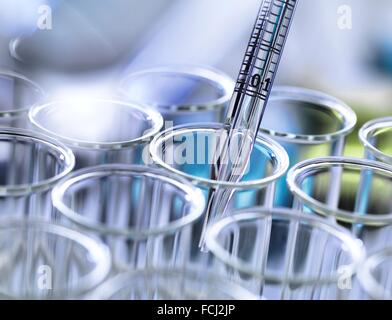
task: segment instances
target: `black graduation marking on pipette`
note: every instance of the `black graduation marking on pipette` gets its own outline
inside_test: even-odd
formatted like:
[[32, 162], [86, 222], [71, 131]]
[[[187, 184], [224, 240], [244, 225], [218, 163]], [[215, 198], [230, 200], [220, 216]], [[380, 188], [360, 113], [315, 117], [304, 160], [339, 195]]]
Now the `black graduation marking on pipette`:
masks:
[[[256, 56], [258, 44], [261, 34], [263, 28], [262, 27], [266, 20], [266, 16], [267, 12], [265, 3], [270, 3], [271, 5], [271, 0], [266, 0], [261, 6], [256, 22], [254, 26], [242, 64], [237, 80], [232, 100], [233, 102], [228, 110], [225, 122], [226, 126], [232, 126], [232, 119], [237, 112], [238, 108], [242, 105], [243, 96], [235, 93], [242, 93], [246, 92], [245, 87], [247, 87], [249, 83], [249, 79], [248, 77], [249, 71], [252, 65], [252, 60], [248, 59]], [[250, 49], [250, 52], [247, 51]]]
[[[241, 120], [240, 113], [246, 111], [243, 104], [245, 96], [255, 98], [256, 101], [250, 102], [251, 108], [247, 115], [252, 115], [256, 107], [262, 108], [261, 115], [258, 120], [259, 125], [276, 75], [277, 69], [293, 16], [297, 0], [264, 0], [250, 38], [249, 42], [239, 74], [230, 107], [227, 114], [225, 124], [235, 129], [237, 122]], [[263, 101], [264, 105], [260, 106]]]
[[264, 0], [261, 5], [240, 70], [235, 88], [227, 114], [224, 128], [230, 133], [226, 142], [222, 153], [216, 156], [216, 163], [214, 176], [219, 176], [220, 180], [227, 180], [240, 179], [241, 174], [225, 177], [232, 172], [227, 172], [228, 168], [221, 170], [223, 164], [229, 163], [229, 151], [233, 136], [239, 132], [245, 135], [248, 140], [240, 144], [239, 158], [243, 155], [243, 151], [248, 151], [249, 155], [245, 154], [243, 159], [236, 159], [234, 167], [240, 166], [245, 167], [241, 160], [247, 161], [257, 135], [267, 103], [270, 92], [274, 81], [281, 56], [291, 23], [297, 0]]

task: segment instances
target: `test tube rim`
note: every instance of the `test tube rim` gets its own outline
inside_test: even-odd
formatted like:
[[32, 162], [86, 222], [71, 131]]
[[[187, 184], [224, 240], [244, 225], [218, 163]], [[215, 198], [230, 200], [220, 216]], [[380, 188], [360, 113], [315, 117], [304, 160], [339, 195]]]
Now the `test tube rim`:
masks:
[[[47, 221], [41, 218], [16, 218], [11, 215], [5, 215], [0, 218], [0, 234], [3, 229], [12, 228], [30, 227], [32, 226], [43, 232], [50, 233], [70, 240], [79, 244], [86, 249], [89, 255], [89, 260], [94, 261], [95, 266], [92, 271], [78, 279], [74, 284], [77, 289], [72, 290], [71, 296], [68, 298], [74, 298], [81, 297], [103, 281], [109, 273], [111, 266], [111, 255], [109, 249], [98, 239], [87, 235], [78, 231], [52, 221]], [[34, 297], [20, 297], [8, 294], [5, 289], [0, 286], [0, 296], [5, 297], [8, 299], [34, 299]], [[56, 297], [69, 297], [69, 290], [64, 287], [59, 287], [56, 291]]]
[[248, 190], [257, 187], [265, 187], [272, 182], [276, 181], [285, 174], [289, 166], [289, 158], [285, 149], [277, 142], [263, 134], [259, 133], [256, 138], [256, 143], [267, 147], [269, 152], [275, 156], [270, 158], [276, 161], [276, 167], [273, 174], [267, 177], [250, 181], [231, 182], [214, 180], [203, 178], [188, 174], [174, 168], [170, 165], [166, 164], [158, 155], [158, 146], [162, 144], [162, 140], [175, 136], [174, 132], [188, 133], [202, 131], [209, 132], [216, 132], [219, 130], [224, 128], [224, 125], [220, 123], [193, 123], [173, 127], [163, 131], [154, 137], [149, 146], [149, 151], [153, 162], [158, 166], [172, 173], [185, 178], [189, 181], [196, 185], [201, 185], [216, 189], [219, 188], [230, 188], [238, 190]]
[[326, 204], [313, 198], [305, 193], [297, 183], [298, 176], [305, 173], [309, 170], [315, 171], [325, 168], [329, 168], [333, 165], [343, 167], [348, 166], [370, 170], [375, 170], [376, 172], [383, 173], [392, 179], [392, 166], [376, 161], [351, 157], [343, 157], [333, 156], [331, 157], [327, 157], [308, 159], [298, 163], [291, 168], [288, 172], [286, 180], [290, 191], [299, 201], [313, 210], [322, 216], [329, 217], [333, 217], [340, 221], [351, 224], [355, 224], [357, 223], [369, 226], [381, 227], [392, 223], [392, 212], [387, 214], [379, 214], [373, 215], [370, 213], [362, 214], [364, 213], [354, 212], [336, 208], [331, 208]]
[[65, 145], [60, 142], [45, 135], [25, 129], [17, 128], [0, 128], [0, 140], [5, 138], [8, 139], [13, 139], [17, 138], [25, 141], [31, 140], [48, 146], [53, 150], [57, 151], [62, 156], [60, 156], [64, 161], [64, 169], [59, 173], [47, 179], [37, 182], [28, 184], [12, 185], [8, 186], [0, 185], [0, 196], [19, 196], [47, 190], [54, 186], [57, 182], [72, 171], [75, 165], [75, 157], [72, 151]]
[[292, 209], [284, 208], [276, 208], [254, 207], [242, 209], [232, 212], [230, 216], [220, 219], [209, 227], [206, 234], [206, 244], [210, 251], [221, 261], [227, 265], [246, 274], [253, 276], [258, 279], [272, 283], [281, 283], [285, 282], [291, 285], [309, 285], [314, 283], [327, 284], [336, 282], [341, 276], [339, 272], [323, 279], [318, 276], [310, 277], [285, 277], [268, 274], [262, 275], [246, 264], [239, 259], [232, 256], [221, 246], [217, 240], [220, 231], [229, 224], [238, 222], [242, 220], [273, 219], [273, 217], [281, 217], [291, 222], [294, 218], [299, 223], [306, 222], [309, 226], [320, 228], [329, 234], [340, 240], [350, 254], [353, 262], [346, 266], [345, 273], [348, 277], [354, 275], [363, 261], [366, 255], [365, 249], [346, 229], [320, 217], [308, 215]]
[[139, 137], [127, 140], [121, 141], [106, 142], [100, 141], [89, 141], [70, 138], [47, 129], [35, 119], [37, 114], [43, 110], [59, 104], [68, 103], [66, 104], [72, 103], [72, 101], [62, 100], [56, 100], [52, 101], [32, 107], [29, 111], [28, 117], [30, 122], [34, 128], [47, 135], [52, 136], [61, 141], [66, 145], [73, 148], [92, 150], [117, 150], [134, 146], [143, 143], [147, 143], [160, 131], [163, 126], [163, 118], [159, 112], [145, 105], [129, 102], [117, 100], [92, 98], [87, 100], [90, 103], [105, 103], [135, 109], [144, 114], [145, 114], [147, 119], [151, 120], [152, 126], [147, 133]]
[[[201, 191], [184, 179], [171, 175], [164, 171], [156, 168], [139, 165], [115, 164], [104, 164], [96, 166], [80, 169], [70, 174], [57, 183], [52, 192], [52, 201], [55, 208], [64, 216], [73, 222], [82, 227], [99, 233], [126, 237], [137, 240], [143, 240], [150, 236], [158, 236], [164, 234], [171, 234], [193, 223], [203, 216], [205, 205], [205, 200]], [[63, 200], [65, 193], [70, 186], [81, 181], [92, 178], [106, 176], [112, 176], [115, 174], [126, 174], [130, 175], [135, 173], [158, 177], [164, 182], [168, 182], [184, 192], [185, 198], [191, 205], [188, 205], [189, 214], [173, 221], [162, 227], [157, 227], [144, 230], [133, 228], [128, 229], [108, 227], [102, 224], [93, 222], [78, 213], [67, 206]]]
[[386, 288], [379, 282], [374, 278], [372, 271], [378, 265], [383, 261], [392, 259], [392, 247], [387, 247], [377, 252], [366, 258], [366, 259], [359, 269], [358, 272], [358, 279], [360, 284], [365, 291], [372, 299], [376, 299], [380, 300], [385, 299], [392, 300], [392, 291], [387, 292]]
[[360, 129], [358, 133], [359, 138], [366, 150], [370, 151], [374, 155], [376, 159], [387, 163], [392, 165], [392, 156], [378, 149], [369, 141], [369, 137], [373, 134], [375, 130], [382, 129], [390, 128], [392, 131], [392, 117], [382, 117], [384, 118], [379, 118], [371, 120], [365, 123]]
[[279, 141], [303, 144], [322, 144], [328, 142], [334, 141], [352, 132], [357, 122], [357, 117], [354, 111], [344, 102], [332, 96], [320, 91], [300, 87], [290, 86], [277, 86], [272, 89], [269, 101], [289, 100], [300, 101], [322, 106], [338, 113], [342, 116], [344, 127], [341, 129], [330, 133], [310, 135], [311, 134], [298, 134], [287, 132], [282, 132], [264, 128], [262, 124], [259, 130], [265, 134]]
[[42, 103], [46, 97], [45, 91], [35, 82], [27, 77], [21, 74], [14, 71], [9, 70], [0, 68], [0, 77], [4, 77], [15, 78], [24, 82], [34, 89], [40, 96], [40, 97], [37, 101], [33, 102], [30, 106], [19, 108], [7, 110], [0, 110], [0, 118], [4, 118], [15, 117], [23, 115], [28, 113], [31, 108]]
[[231, 99], [235, 85], [234, 79], [219, 70], [209, 66], [187, 65], [165, 65], [141, 70], [131, 73], [124, 77], [120, 82], [119, 89], [120, 95], [132, 100], [125, 88], [127, 82], [138, 77], [149, 76], [155, 74], [162, 74], [177, 75], [195, 78], [199, 78], [209, 83], [220, 84], [212, 86], [215, 88], [220, 88], [223, 93], [221, 97], [216, 99], [211, 100], [200, 103], [195, 103], [173, 104], [169, 107], [165, 104], [160, 105], [159, 103], [149, 104], [155, 108], [176, 114], [181, 114], [189, 112], [197, 112], [201, 111], [222, 109]]
[[235, 300], [255, 300], [264, 299], [258, 297], [237, 283], [231, 281], [223, 276], [211, 271], [200, 270], [196, 267], [178, 268], [159, 267], [157, 268], [150, 268], [125, 271], [107, 280], [102, 284], [96, 288], [88, 298], [93, 300], [110, 299], [117, 291], [129, 286], [131, 278], [143, 275], [152, 275], [156, 274], [164, 276], [171, 276], [184, 275], [185, 278], [196, 276], [200, 274], [207, 279], [206, 283], [214, 288], [218, 287], [227, 294], [231, 294]]

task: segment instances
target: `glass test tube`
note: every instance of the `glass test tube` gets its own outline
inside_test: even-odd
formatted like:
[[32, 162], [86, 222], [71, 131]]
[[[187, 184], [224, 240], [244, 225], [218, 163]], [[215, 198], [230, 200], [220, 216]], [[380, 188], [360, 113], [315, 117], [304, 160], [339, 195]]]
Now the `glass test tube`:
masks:
[[[273, 203], [275, 187], [275, 182], [286, 173], [288, 165], [288, 155], [280, 145], [269, 138], [259, 134], [252, 152], [247, 172], [239, 182], [228, 182], [211, 179], [211, 173], [214, 166], [215, 153], [219, 144], [219, 139], [222, 135], [223, 125], [215, 123], [205, 124], [200, 123], [175, 127], [162, 132], [154, 138], [150, 145], [150, 151], [151, 157], [155, 164], [169, 172], [183, 177], [202, 190], [208, 206], [209, 196], [215, 189], [228, 190], [233, 194], [227, 206], [226, 213], [233, 209], [249, 207], [260, 205], [270, 207]], [[195, 242], [192, 250], [195, 263], [206, 263], [201, 260], [208, 260], [209, 254], [201, 253], [198, 246], [202, 231], [211, 222], [209, 218], [205, 216], [205, 220], [195, 225], [193, 238]]]
[[52, 193], [53, 203], [60, 213], [71, 221], [73, 226], [77, 225], [85, 232], [90, 232], [100, 237], [111, 249], [113, 260], [113, 272], [131, 269], [166, 266], [183, 266], [188, 261], [191, 225], [201, 217], [204, 209], [204, 200], [200, 191], [184, 180], [155, 168], [133, 165], [112, 164], [82, 169], [71, 174], [56, 185]]
[[[345, 229], [318, 217], [302, 214], [291, 209], [270, 209], [254, 207], [238, 211], [212, 225], [207, 232], [206, 243], [211, 252], [231, 270], [231, 278], [258, 295], [262, 295], [267, 299], [307, 300], [330, 299], [345, 299], [350, 289], [344, 286], [344, 280], [351, 279], [364, 257], [364, 252], [362, 247]], [[280, 238], [273, 237], [272, 229], [279, 230]]]
[[170, 122], [165, 124], [165, 127], [174, 126], [188, 123], [203, 122], [223, 122], [227, 106], [231, 98], [234, 88], [234, 80], [217, 70], [205, 67], [183, 66], [168, 66], [144, 70], [130, 74], [121, 82], [120, 89], [121, 96], [128, 100], [149, 105], [155, 108], [162, 114], [165, 121]]
[[365, 262], [361, 267], [358, 272], [358, 278], [361, 285], [365, 292], [367, 298], [379, 300], [392, 300], [392, 278], [391, 274], [392, 266], [392, 247], [389, 247], [378, 252], [367, 258]]
[[108, 163], [123, 163], [130, 164], [143, 162], [143, 152], [148, 155], [146, 147], [153, 136], [161, 129], [163, 122], [161, 115], [156, 111], [142, 105], [102, 99], [91, 99], [93, 100], [70, 101], [59, 101], [33, 107], [29, 113], [29, 119], [33, 128], [61, 141], [72, 149], [76, 157], [76, 168], [79, 168]]
[[90, 296], [91, 299], [116, 300], [217, 300], [254, 300], [258, 298], [247, 290], [223, 277], [206, 270], [180, 269], [148, 269], [132, 271], [120, 274], [110, 279], [96, 289], [94, 293]]
[[315, 213], [328, 218], [341, 224], [350, 230], [354, 236], [361, 239], [369, 253], [387, 247], [392, 239], [392, 166], [379, 162], [363, 159], [340, 157], [327, 157], [307, 160], [295, 165], [289, 172], [287, 176], [288, 185], [295, 197], [296, 207], [305, 212]]
[[34, 106], [43, 102], [44, 98], [44, 92], [36, 83], [22, 75], [11, 71], [0, 70], [0, 126], [5, 127], [13, 127], [26, 128], [28, 121], [28, 111]]
[[63, 226], [38, 219], [17, 219], [11, 216], [2, 216], [0, 220], [0, 299], [80, 299], [104, 280], [110, 269], [110, 255], [106, 246], [92, 238]]
[[20, 217], [38, 215], [47, 219], [52, 219], [53, 209], [50, 192], [53, 186], [73, 169], [75, 161], [72, 151], [62, 144], [46, 136], [23, 129], [11, 128], [0, 128], [0, 215], [6, 214]]
[[387, 163], [392, 165], [392, 117], [386, 117], [369, 121], [360, 129], [359, 133], [359, 137], [365, 149], [365, 158], [376, 160]]
[[[339, 156], [343, 154], [346, 137], [353, 129], [357, 119], [355, 113], [343, 102], [333, 97], [320, 92], [302, 88], [290, 87], [276, 87], [272, 91], [267, 107], [264, 114], [261, 126], [260, 131], [266, 134], [277, 141], [285, 148], [288, 153], [290, 161], [290, 167], [303, 160], [316, 157], [331, 156]], [[285, 178], [283, 178], [277, 183], [276, 198], [276, 206], [287, 207], [292, 207], [293, 198], [286, 186]]]

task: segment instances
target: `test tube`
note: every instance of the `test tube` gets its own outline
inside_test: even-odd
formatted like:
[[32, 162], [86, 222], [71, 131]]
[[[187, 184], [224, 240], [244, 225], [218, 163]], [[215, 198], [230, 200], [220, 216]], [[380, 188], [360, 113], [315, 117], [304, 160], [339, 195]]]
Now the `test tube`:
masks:
[[367, 258], [365, 262], [361, 267], [358, 272], [358, 278], [364, 290], [366, 295], [365, 297], [378, 300], [392, 300], [392, 279], [391, 275], [392, 265], [392, 248], [388, 247], [378, 252]]
[[121, 96], [127, 99], [152, 106], [158, 110], [163, 116], [166, 123], [166, 127], [198, 122], [223, 122], [228, 104], [231, 98], [234, 88], [234, 82], [231, 78], [219, 71], [208, 67], [184, 66], [166, 66], [139, 71], [131, 74], [125, 77], [120, 86], [120, 90]]
[[76, 157], [76, 168], [80, 168], [102, 164], [113, 163], [139, 164], [143, 162], [143, 151], [153, 136], [161, 129], [163, 122], [161, 115], [156, 111], [141, 105], [112, 100], [98, 99], [86, 99], [78, 101], [57, 101], [33, 107], [29, 113], [29, 119], [32, 126], [35, 130], [42, 132], [61, 141], [72, 149]]
[[[206, 243], [211, 252], [231, 270], [231, 278], [258, 295], [262, 295], [267, 299], [275, 300], [280, 299], [294, 300], [345, 299], [349, 291], [349, 287], [344, 286], [351, 278], [364, 258], [364, 251], [362, 247], [348, 231], [324, 219], [284, 208], [274, 209], [259, 208], [255, 207], [240, 210], [212, 225], [207, 232]], [[272, 229], [279, 231], [280, 237], [274, 239]]]
[[[202, 190], [208, 207], [211, 201], [210, 195], [217, 189], [226, 191], [232, 194], [225, 211], [227, 215], [234, 209], [249, 207], [260, 205], [269, 207], [273, 205], [275, 182], [286, 173], [288, 165], [288, 155], [280, 145], [269, 138], [259, 134], [252, 152], [248, 166], [244, 175], [240, 181], [236, 182], [220, 181], [212, 177], [211, 173], [215, 165], [214, 161], [216, 152], [219, 147], [223, 124], [211, 123], [207, 124], [199, 123], [200, 124], [184, 125], [165, 130], [155, 137], [150, 145], [151, 158], [155, 164], [169, 172], [183, 177]], [[207, 225], [213, 222], [210, 217], [205, 216], [203, 226], [201, 222], [195, 226], [193, 239], [199, 242], [201, 235], [201, 230], [205, 230]], [[200, 254], [199, 244], [195, 244], [193, 250], [195, 261], [199, 259], [207, 259], [208, 255]]]
[[360, 129], [359, 133], [359, 137], [365, 149], [365, 158], [376, 160], [390, 164], [392, 164], [392, 117], [386, 117], [373, 120], [368, 122]]
[[[256, 296], [238, 284], [208, 270], [186, 269], [169, 269], [161, 268], [159, 269], [153, 269], [135, 270], [120, 274], [110, 279], [96, 289], [94, 293], [89, 297], [92, 299], [105, 300], [208, 300], [256, 300]], [[214, 310], [210, 308], [211, 315]]]
[[204, 209], [204, 200], [201, 192], [185, 181], [175, 176], [154, 168], [144, 166], [113, 164], [87, 168], [76, 171], [57, 184], [52, 193], [53, 202], [62, 217], [66, 217], [74, 226], [100, 237], [111, 250], [113, 258], [113, 273], [131, 269], [164, 266], [172, 267], [185, 265], [188, 260], [190, 236], [189, 230], [192, 224], [200, 218]]
[[21, 217], [39, 215], [48, 219], [52, 219], [53, 209], [50, 194], [51, 190], [56, 183], [73, 169], [75, 160], [72, 151], [62, 144], [46, 136], [23, 129], [17, 128], [0, 128], [0, 215], [8, 214]]
[[[338, 223], [347, 228], [363, 243], [368, 253], [371, 254], [388, 246], [392, 236], [392, 166], [371, 160], [339, 157], [328, 157], [308, 160], [298, 164], [289, 171], [287, 179], [289, 187], [295, 196], [295, 206], [306, 212], [318, 214]], [[352, 299], [363, 299], [363, 293], [357, 281], [353, 281]]]
[[103, 281], [110, 270], [110, 254], [107, 248], [99, 241], [73, 230], [60, 225], [35, 218], [29, 219], [18, 219], [11, 216], [2, 216], [0, 220], [0, 299], [80, 299]]
[[[302, 88], [284, 87], [277, 87], [273, 89], [266, 109], [263, 118], [260, 131], [268, 135], [277, 141], [285, 148], [288, 153], [290, 161], [290, 167], [299, 162], [311, 158], [329, 156], [342, 156], [347, 135], [353, 130], [357, 119], [355, 113], [343, 102], [333, 97], [317, 91]], [[286, 186], [285, 177], [278, 182], [276, 193], [276, 206], [287, 207], [292, 207], [293, 198]]]
[[44, 93], [40, 86], [31, 80], [22, 75], [12, 71], [0, 70], [0, 126], [5, 127], [13, 127], [26, 128], [28, 121], [28, 112], [31, 107], [43, 102], [44, 97]]

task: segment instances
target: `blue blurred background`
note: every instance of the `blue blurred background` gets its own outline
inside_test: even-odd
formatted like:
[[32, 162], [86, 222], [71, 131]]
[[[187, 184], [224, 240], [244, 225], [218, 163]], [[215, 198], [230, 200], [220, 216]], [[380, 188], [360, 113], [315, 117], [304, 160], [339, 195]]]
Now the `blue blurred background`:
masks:
[[[0, 0], [0, 67], [18, 71], [31, 77], [44, 87], [54, 99], [70, 95], [99, 96], [111, 95], [120, 78], [128, 72], [167, 64], [205, 65], [215, 67], [235, 78], [260, 4], [260, 0], [147, 0], [143, 1], [129, 0], [66, 0], [43, 1], [39, 0]], [[280, 68], [277, 84], [297, 85], [324, 91], [343, 99], [357, 112], [359, 119], [358, 126], [369, 119], [385, 115], [392, 115], [392, 2], [388, 0], [300, 0], [297, 13]], [[51, 28], [42, 30], [37, 27], [37, 21], [42, 15], [42, 5], [48, 5], [51, 11]], [[342, 29], [340, 24], [342, 5], [349, 8], [352, 14], [352, 28]], [[354, 132], [347, 149], [347, 153], [361, 156]]]

